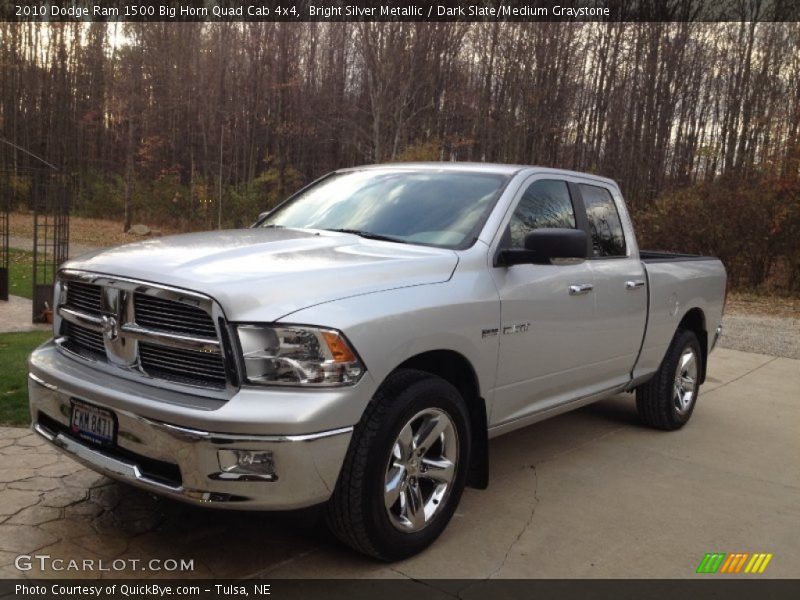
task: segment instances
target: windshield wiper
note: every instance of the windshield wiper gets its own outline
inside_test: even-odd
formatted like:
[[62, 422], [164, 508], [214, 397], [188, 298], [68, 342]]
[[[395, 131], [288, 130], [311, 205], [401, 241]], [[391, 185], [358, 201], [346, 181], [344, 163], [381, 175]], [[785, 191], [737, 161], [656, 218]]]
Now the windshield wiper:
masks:
[[385, 241], [400, 243], [407, 243], [405, 240], [398, 238], [361, 230], [341, 228], [335, 228], [333, 229], [325, 229], [329, 231], [352, 234], [357, 235], [366, 239]]

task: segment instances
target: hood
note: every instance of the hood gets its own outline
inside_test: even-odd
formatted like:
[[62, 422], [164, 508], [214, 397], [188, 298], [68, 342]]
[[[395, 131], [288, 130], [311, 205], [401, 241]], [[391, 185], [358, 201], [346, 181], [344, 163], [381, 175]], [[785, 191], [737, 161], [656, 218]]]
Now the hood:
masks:
[[163, 284], [204, 293], [217, 300], [230, 321], [269, 322], [306, 307], [347, 297], [396, 288], [444, 282], [450, 278], [458, 262], [457, 254], [451, 250], [368, 240], [355, 235], [321, 231], [285, 229], [245, 229], [198, 233], [151, 239], [85, 255], [65, 263], [62, 268], [82, 270]]

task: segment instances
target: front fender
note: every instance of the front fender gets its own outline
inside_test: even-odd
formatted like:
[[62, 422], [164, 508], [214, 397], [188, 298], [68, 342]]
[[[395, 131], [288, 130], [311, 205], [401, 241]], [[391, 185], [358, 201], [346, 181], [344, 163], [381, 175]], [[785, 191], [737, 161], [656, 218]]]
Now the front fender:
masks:
[[298, 323], [332, 327], [343, 331], [361, 357], [377, 386], [398, 366], [410, 358], [422, 353], [437, 350], [451, 350], [464, 356], [471, 364], [475, 372], [481, 395], [487, 402], [487, 413], [491, 408], [499, 341], [498, 336], [483, 336], [483, 330], [499, 328], [500, 317], [499, 300], [493, 282], [477, 276], [456, 278], [443, 283], [402, 288], [337, 300], [297, 311], [280, 319], [285, 323]]

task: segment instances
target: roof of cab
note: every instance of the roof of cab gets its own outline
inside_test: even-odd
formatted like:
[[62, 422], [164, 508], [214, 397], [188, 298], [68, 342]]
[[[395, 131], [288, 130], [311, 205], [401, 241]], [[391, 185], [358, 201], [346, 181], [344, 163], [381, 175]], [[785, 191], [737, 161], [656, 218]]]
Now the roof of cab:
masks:
[[337, 172], [344, 172], [361, 170], [384, 169], [411, 170], [443, 170], [471, 172], [499, 174], [511, 176], [524, 172], [532, 173], [546, 173], [554, 175], [584, 177], [616, 185], [614, 181], [608, 178], [593, 174], [569, 170], [527, 165], [493, 163], [475, 162], [397, 162], [395, 163], [371, 164], [339, 169]]

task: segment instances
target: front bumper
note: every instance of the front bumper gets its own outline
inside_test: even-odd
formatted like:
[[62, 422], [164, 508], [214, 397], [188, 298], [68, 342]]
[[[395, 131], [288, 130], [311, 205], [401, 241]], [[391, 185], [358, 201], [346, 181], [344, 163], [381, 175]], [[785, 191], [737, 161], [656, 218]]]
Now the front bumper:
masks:
[[[104, 376], [101, 384], [96, 372], [61, 354], [56, 348], [46, 345], [34, 352], [30, 360], [29, 397], [33, 429], [63, 452], [96, 471], [155, 493], [187, 502], [235, 509], [268, 510], [296, 509], [325, 502], [332, 493], [354, 429], [347, 425], [313, 430], [320, 423], [306, 423], [312, 433], [260, 434], [240, 431], [245, 424], [233, 425], [220, 418], [221, 427], [230, 426], [235, 433], [221, 432], [212, 427], [187, 426], [184, 419], [170, 422], [131, 408], [129, 399], [132, 389], [121, 390], [122, 382]], [[76, 436], [70, 429], [70, 416], [74, 399], [112, 411], [117, 421], [116, 445], [110, 449], [101, 448]], [[241, 450], [272, 453], [273, 474], [268, 476], [236, 475], [226, 471], [220, 465], [218, 450]], [[250, 415], [246, 428], [269, 432], [274, 423], [258, 423], [270, 412]], [[95, 378], [92, 387], [81, 386], [73, 377], [76, 368], [83, 369], [88, 379]], [[222, 417], [224, 409], [210, 410], [206, 408], [199, 417], [205, 423], [212, 423], [214, 414]], [[160, 391], [144, 385], [151, 395]], [[332, 400], [325, 395], [316, 400]]]

